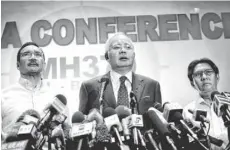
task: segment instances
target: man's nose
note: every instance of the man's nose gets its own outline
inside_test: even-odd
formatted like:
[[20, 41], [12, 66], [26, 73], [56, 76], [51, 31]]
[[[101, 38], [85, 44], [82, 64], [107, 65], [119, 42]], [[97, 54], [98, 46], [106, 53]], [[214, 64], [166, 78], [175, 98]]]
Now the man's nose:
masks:
[[201, 80], [203, 80], [207, 79], [207, 75], [203, 72], [202, 71]]
[[30, 59], [36, 59], [36, 55], [33, 53], [31, 53]]
[[126, 53], [126, 48], [125, 47], [121, 47], [120, 52], [121, 53]]

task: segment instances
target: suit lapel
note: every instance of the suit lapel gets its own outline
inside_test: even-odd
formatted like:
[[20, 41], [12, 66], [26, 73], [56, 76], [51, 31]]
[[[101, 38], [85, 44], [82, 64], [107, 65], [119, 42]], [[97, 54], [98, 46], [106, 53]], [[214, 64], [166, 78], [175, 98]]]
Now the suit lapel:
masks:
[[142, 90], [143, 92], [144, 84], [144, 79], [134, 73], [133, 74], [132, 81], [133, 85], [132, 83], [132, 89], [137, 98], [137, 101], [140, 101]]
[[[113, 90], [112, 83], [110, 77], [110, 72], [109, 72], [103, 76], [102, 75], [102, 79], [104, 77], [109, 78], [109, 82], [106, 87], [104, 92], [104, 96], [105, 106], [109, 107], [116, 108], [116, 102]], [[100, 83], [100, 80], [99, 81]]]

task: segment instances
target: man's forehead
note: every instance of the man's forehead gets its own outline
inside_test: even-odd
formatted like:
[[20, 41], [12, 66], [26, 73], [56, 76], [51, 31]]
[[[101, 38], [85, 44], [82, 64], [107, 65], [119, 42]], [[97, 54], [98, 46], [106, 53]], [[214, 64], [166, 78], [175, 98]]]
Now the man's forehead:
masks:
[[21, 52], [30, 51], [37, 51], [44, 52], [41, 50], [42, 49], [34, 45], [29, 45], [25, 47], [24, 47]]
[[131, 44], [132, 43], [131, 39], [124, 35], [118, 35], [114, 37], [110, 40], [110, 45], [116, 43], [127, 43]]
[[194, 69], [194, 73], [196, 71], [206, 70], [207, 69], [212, 69], [212, 67], [207, 63], [200, 63], [196, 65]]

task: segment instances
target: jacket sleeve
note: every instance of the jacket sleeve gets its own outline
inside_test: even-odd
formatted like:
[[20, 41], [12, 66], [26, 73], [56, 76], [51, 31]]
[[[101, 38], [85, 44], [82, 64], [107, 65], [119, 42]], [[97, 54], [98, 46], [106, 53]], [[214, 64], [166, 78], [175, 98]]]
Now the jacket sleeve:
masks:
[[87, 110], [88, 97], [88, 93], [85, 83], [83, 82], [80, 88], [79, 97], [79, 111], [80, 111], [84, 114], [86, 114]]
[[157, 82], [155, 87], [154, 96], [154, 101], [159, 103], [162, 104], [162, 102], [161, 91], [159, 82]]

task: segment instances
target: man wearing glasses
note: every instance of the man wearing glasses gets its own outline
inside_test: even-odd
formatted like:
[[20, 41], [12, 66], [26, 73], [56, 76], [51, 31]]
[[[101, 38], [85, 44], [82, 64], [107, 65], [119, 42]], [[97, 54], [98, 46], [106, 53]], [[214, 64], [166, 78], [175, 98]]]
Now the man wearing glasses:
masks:
[[214, 91], [218, 91], [217, 87], [219, 80], [219, 70], [217, 66], [215, 65], [213, 61], [207, 58], [200, 58], [202, 59], [195, 60], [190, 63], [188, 67], [188, 76], [191, 86], [198, 91], [199, 95], [197, 99], [193, 101], [184, 108], [183, 113], [184, 118], [189, 120], [190, 121], [196, 126], [200, 126], [198, 122], [193, 120], [192, 114], [188, 112], [189, 109], [194, 111], [198, 109], [207, 111], [207, 118], [210, 122], [210, 128], [209, 135], [222, 140], [224, 141], [224, 145], [223, 143], [221, 148], [211, 144], [211, 146], [212, 150], [219, 150], [223, 149], [226, 145], [228, 141], [227, 130], [227, 128], [225, 127], [221, 117], [218, 117], [215, 113], [213, 109], [213, 103], [211, 99], [211, 93]]
[[84, 114], [88, 114], [91, 109], [95, 108], [99, 109], [99, 98], [101, 86], [102, 85], [101, 80], [103, 78], [107, 78], [109, 81], [105, 88], [103, 96], [104, 98], [104, 108], [109, 107], [115, 108], [120, 105], [124, 105], [130, 108], [130, 93], [132, 90], [136, 97], [139, 104], [138, 110], [140, 114], [142, 114], [147, 111], [149, 107], [153, 107], [155, 102], [161, 103], [161, 95], [160, 86], [159, 82], [144, 76], [134, 73], [133, 69], [135, 60], [135, 56], [134, 45], [132, 41], [128, 36], [120, 32], [115, 34], [110, 38], [107, 41], [105, 45], [105, 58], [112, 68], [109, 72], [102, 76], [97, 77], [93, 79], [83, 82], [80, 89], [80, 98], [79, 111], [83, 112]]

